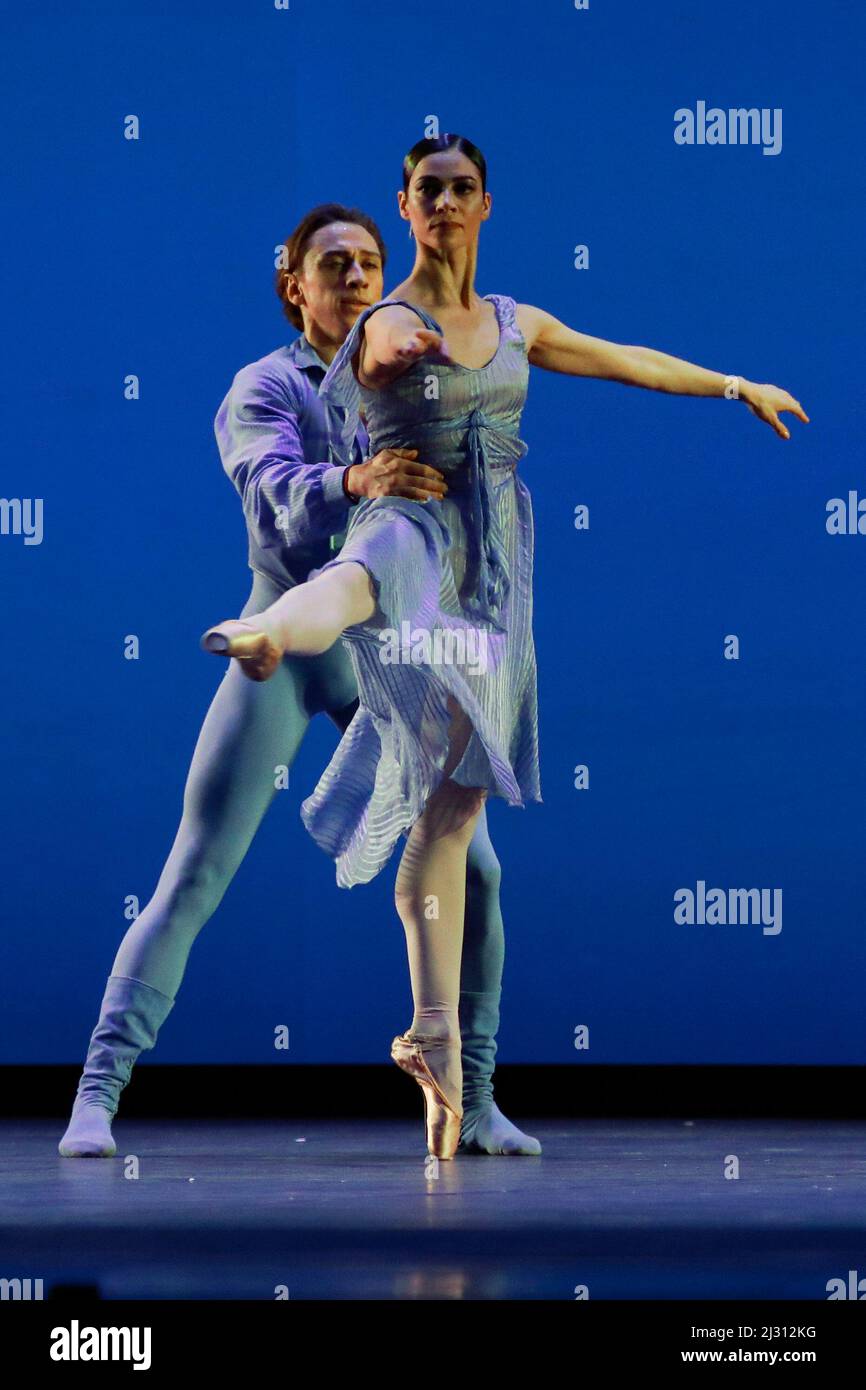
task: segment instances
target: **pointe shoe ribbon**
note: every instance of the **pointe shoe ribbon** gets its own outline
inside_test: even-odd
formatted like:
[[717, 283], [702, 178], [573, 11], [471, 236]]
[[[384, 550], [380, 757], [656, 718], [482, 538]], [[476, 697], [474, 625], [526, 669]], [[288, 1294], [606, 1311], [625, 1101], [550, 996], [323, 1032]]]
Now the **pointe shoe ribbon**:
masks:
[[237, 659], [245, 675], [256, 681], [265, 681], [273, 674], [283, 657], [283, 653], [266, 633], [245, 620], [226, 620], [204, 632], [199, 644], [204, 651]]
[[391, 1049], [391, 1056], [398, 1066], [414, 1078], [422, 1088], [425, 1105], [425, 1124], [428, 1153], [440, 1159], [452, 1159], [459, 1143], [462, 1105], [456, 1105], [447, 1095], [435, 1073], [437, 1062], [442, 1070], [450, 1051], [461, 1046], [458, 1042], [452, 1043], [437, 1039], [424, 1039], [411, 1036], [407, 1033], [394, 1038]]

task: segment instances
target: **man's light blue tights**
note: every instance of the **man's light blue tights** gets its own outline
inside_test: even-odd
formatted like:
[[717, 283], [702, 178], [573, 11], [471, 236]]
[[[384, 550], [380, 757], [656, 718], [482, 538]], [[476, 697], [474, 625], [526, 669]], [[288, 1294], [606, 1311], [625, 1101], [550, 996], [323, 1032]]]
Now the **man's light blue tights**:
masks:
[[[354, 714], [357, 688], [348, 655], [339, 643], [317, 658], [286, 658], [272, 678], [264, 683], [249, 682], [235, 662], [230, 663], [202, 725], [187, 779], [181, 823], [152, 898], [124, 936], [112, 968], [68, 1127], [58, 1148], [63, 1156], [110, 1156], [116, 1152], [110, 1126], [138, 1053], [154, 1046], [158, 1030], [172, 1008], [195, 938], [218, 906], [243, 859], [276, 792], [275, 768], [292, 765], [312, 715], [326, 711], [342, 730]], [[541, 1146], [509, 1123], [494, 1104], [492, 1084], [505, 937], [499, 902], [500, 869], [482, 811], [469, 854], [460, 1003], [464, 1077], [464, 1119], [461, 1134], [461, 1153], [538, 1153]], [[243, 614], [261, 611], [279, 595], [278, 589], [258, 574]]]

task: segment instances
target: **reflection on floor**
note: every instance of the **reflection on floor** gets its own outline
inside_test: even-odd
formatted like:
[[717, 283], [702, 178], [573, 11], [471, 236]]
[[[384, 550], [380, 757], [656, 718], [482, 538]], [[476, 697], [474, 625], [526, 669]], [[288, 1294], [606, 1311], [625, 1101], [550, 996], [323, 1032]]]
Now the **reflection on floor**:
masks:
[[544, 1144], [541, 1158], [459, 1157], [430, 1172], [419, 1122], [224, 1122], [116, 1121], [117, 1157], [109, 1160], [62, 1159], [55, 1149], [65, 1121], [7, 1121], [0, 1125], [0, 1278], [42, 1279], [45, 1293], [59, 1284], [93, 1286], [101, 1298], [373, 1299], [827, 1299], [827, 1282], [866, 1268], [866, 1126], [848, 1121], [521, 1120]]

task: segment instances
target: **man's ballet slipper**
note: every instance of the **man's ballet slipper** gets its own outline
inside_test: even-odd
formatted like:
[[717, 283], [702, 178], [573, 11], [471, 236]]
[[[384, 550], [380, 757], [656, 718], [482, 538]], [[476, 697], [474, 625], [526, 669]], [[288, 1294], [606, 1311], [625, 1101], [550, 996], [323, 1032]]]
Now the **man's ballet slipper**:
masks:
[[244, 620], [227, 620], [204, 632], [200, 642], [203, 650], [216, 654], [237, 659], [245, 675], [254, 681], [265, 681], [275, 672], [284, 654], [274, 643], [268, 635]]

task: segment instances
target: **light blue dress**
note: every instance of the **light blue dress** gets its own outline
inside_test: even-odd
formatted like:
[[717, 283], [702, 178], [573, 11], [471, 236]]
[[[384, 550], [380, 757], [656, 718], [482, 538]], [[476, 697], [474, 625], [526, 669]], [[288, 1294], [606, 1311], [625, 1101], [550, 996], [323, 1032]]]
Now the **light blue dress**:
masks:
[[[426, 502], [397, 497], [363, 498], [354, 510], [340, 555], [309, 576], [350, 560], [362, 563], [372, 579], [378, 608], [369, 621], [347, 629], [342, 639], [352, 658], [361, 704], [312, 794], [301, 804], [302, 821], [319, 845], [337, 862], [337, 884], [345, 888], [371, 880], [388, 860], [401, 834], [412, 827], [441, 778], [448, 751], [449, 695], [459, 703], [474, 726], [466, 751], [450, 777], [460, 785], [484, 788], [515, 806], [541, 800], [538, 755], [537, 673], [532, 628], [533, 517], [529, 491], [516, 470], [527, 449], [518, 432], [530, 374], [527, 353], [511, 297], [488, 294], [497, 315], [501, 336], [496, 354], [480, 369], [438, 364], [424, 357], [381, 391], [358, 385], [352, 364], [366, 320], [379, 306], [407, 302], [388, 298], [362, 313], [327, 371], [319, 391], [343, 416], [343, 452], [348, 463], [360, 408], [365, 413], [371, 455], [386, 447], [418, 448], [418, 459], [446, 475], [448, 496]], [[443, 332], [427, 312], [407, 303], [433, 331]]]

